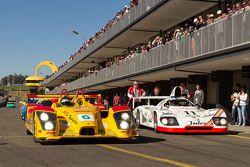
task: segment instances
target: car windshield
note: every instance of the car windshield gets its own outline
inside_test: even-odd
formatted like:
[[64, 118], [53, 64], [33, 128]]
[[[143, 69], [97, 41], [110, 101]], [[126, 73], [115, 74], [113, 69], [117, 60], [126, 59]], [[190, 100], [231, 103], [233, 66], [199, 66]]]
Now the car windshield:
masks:
[[171, 106], [196, 106], [188, 100], [184, 99], [175, 99], [167, 101], [167, 103], [165, 103], [165, 107], [166, 105]]

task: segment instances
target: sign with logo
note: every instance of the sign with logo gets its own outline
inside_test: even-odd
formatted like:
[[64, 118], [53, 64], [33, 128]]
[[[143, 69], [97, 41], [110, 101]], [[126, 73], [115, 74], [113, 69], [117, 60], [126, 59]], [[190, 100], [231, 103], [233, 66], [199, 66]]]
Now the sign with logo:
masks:
[[93, 115], [91, 114], [79, 114], [78, 116], [78, 120], [81, 121], [94, 121], [95, 119]]

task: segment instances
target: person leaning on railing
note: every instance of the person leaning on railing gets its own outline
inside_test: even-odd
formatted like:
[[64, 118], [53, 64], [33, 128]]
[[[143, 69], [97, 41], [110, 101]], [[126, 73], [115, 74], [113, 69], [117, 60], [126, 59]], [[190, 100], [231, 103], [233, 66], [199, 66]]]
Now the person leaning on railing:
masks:
[[128, 87], [127, 95], [129, 99], [128, 104], [130, 106], [132, 106], [133, 100], [134, 97], [135, 99], [134, 98], [135, 106], [135, 107], [140, 105], [141, 101], [142, 100], [135, 98], [137, 97], [141, 97], [146, 95], [146, 93], [143, 88], [140, 87], [137, 81], [134, 81], [133, 86], [132, 85], [129, 89]]

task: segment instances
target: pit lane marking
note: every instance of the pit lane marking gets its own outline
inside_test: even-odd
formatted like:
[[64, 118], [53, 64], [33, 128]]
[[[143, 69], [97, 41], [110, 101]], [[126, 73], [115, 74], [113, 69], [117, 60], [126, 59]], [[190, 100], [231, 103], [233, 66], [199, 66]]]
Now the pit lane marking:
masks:
[[250, 140], [250, 137], [243, 136], [237, 135], [226, 135], [228, 136], [242, 139]]
[[132, 155], [143, 158], [156, 161], [163, 163], [164, 163], [177, 166], [182, 167], [193, 167], [195, 166], [184, 163], [168, 159], [164, 158], [160, 158], [144, 154], [132, 151], [131, 151], [124, 149], [103, 144], [100, 144], [96, 145], [107, 149], [109, 149], [115, 151], [124, 153]]

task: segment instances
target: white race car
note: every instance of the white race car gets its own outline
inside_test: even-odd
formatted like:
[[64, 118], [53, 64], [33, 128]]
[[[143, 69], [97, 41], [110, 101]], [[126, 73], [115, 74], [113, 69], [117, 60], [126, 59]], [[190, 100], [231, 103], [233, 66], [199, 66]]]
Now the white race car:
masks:
[[[157, 132], [182, 133], [220, 133], [224, 134], [228, 132], [228, 125], [226, 113], [222, 109], [218, 108], [210, 109], [206, 110], [194, 104], [189, 100], [185, 98], [180, 96], [180, 88], [176, 86], [170, 96], [160, 97], [153, 96], [149, 97], [141, 97], [138, 99], [146, 99], [149, 105], [143, 105], [136, 107], [133, 111], [134, 121], [137, 127], [145, 126], [152, 128]], [[156, 106], [150, 104], [151, 99], [162, 99]], [[134, 101], [133, 104], [134, 107]]]

